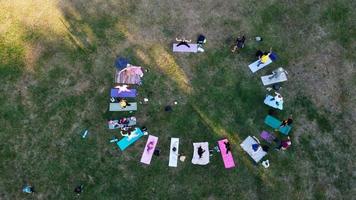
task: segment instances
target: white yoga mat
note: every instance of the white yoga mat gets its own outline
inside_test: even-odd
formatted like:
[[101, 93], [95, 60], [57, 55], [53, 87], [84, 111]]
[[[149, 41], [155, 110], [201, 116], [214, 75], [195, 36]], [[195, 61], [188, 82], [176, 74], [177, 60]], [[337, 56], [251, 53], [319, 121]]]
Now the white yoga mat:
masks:
[[173, 43], [173, 52], [190, 52], [197, 53], [198, 51], [198, 45], [196, 44], [190, 44], [189, 42], [189, 46], [191, 47], [187, 47], [186, 45], [181, 45], [177, 47], [177, 43]]
[[275, 99], [273, 100], [272, 101], [273, 97], [274, 96], [268, 95], [267, 95], [264, 101], [264, 105], [265, 104], [271, 107], [278, 109], [283, 110], [283, 101], [276, 101]]
[[250, 70], [254, 73], [259, 70], [263, 68], [273, 62], [272, 61], [269, 57], [268, 59], [264, 64], [260, 64], [258, 67], [257, 65], [259, 62], [259, 60], [258, 60], [254, 62], [249, 65]]
[[[207, 165], [209, 162], [210, 158], [209, 153], [209, 149], [208, 142], [201, 142], [199, 143], [193, 143], [194, 152], [193, 155], [192, 162], [193, 164], [202, 165]], [[198, 148], [201, 146], [204, 151], [201, 158], [199, 157], [198, 152]]]
[[252, 147], [253, 144], [258, 144], [258, 142], [250, 136], [248, 136], [240, 145], [245, 152], [247, 152], [256, 163], [260, 161], [267, 153], [260, 147], [259, 147], [257, 151], [254, 151]]
[[268, 78], [274, 75], [273, 74], [269, 75], [263, 76], [261, 78], [263, 85], [269, 85], [281, 82], [287, 81], [287, 77], [286, 73], [281, 73], [278, 78], [274, 78], [270, 79]]
[[[178, 160], [179, 144], [179, 138], [171, 138], [170, 148], [169, 163], [169, 167], [177, 167]], [[176, 148], [176, 151], [173, 151], [173, 148]]]

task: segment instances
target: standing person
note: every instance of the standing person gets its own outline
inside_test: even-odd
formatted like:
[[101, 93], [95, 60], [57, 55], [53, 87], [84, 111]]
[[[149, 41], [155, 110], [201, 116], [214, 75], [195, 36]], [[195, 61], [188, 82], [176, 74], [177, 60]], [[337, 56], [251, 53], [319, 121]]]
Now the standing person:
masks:
[[269, 56], [272, 52], [272, 47], [271, 47], [269, 52], [267, 52], [263, 53], [263, 55], [259, 57], [259, 61], [257, 65], [257, 67], [262, 64], [266, 63], [268, 61], [269, 57]]
[[239, 52], [239, 50], [243, 48], [244, 48], [245, 42], [245, 37], [244, 35], [240, 38], [239, 36], [236, 40], [236, 42], [232, 50], [230, 51], [234, 53], [236, 50], [238, 54]]
[[288, 119], [282, 121], [281, 125], [279, 126], [282, 127], [287, 125], [291, 125], [293, 123], [292, 114], [290, 114], [290, 117], [289, 115]]
[[200, 145], [198, 148], [198, 152], [199, 158], [202, 158], [202, 156], [205, 151]]
[[80, 186], [75, 187], [74, 192], [79, 196], [82, 192], [84, 188], [84, 186], [82, 185], [78, 185]]
[[291, 145], [292, 144], [289, 135], [288, 138], [285, 140], [283, 140], [281, 141], [279, 146], [275, 148], [278, 150], [282, 149], [283, 150], [287, 150]]
[[187, 44], [191, 42], [191, 40], [187, 40], [184, 38], [180, 39], [176, 38], [176, 41], [179, 42], [176, 46], [178, 47], [179, 46], [184, 45], [188, 47], [189, 48], [191, 47], [189, 46], [191, 45]]

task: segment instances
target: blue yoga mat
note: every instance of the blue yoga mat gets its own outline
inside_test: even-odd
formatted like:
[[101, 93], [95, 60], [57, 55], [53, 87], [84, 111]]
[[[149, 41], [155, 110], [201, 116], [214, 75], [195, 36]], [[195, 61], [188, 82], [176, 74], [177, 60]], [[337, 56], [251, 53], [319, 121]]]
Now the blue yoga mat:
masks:
[[133, 134], [138, 134], [134, 137], [132, 137], [130, 138], [126, 136], [121, 139], [121, 140], [116, 143], [118, 146], [122, 151], [124, 150], [139, 139], [144, 135], [142, 131], [138, 128], [136, 128], [134, 132], [130, 133]]

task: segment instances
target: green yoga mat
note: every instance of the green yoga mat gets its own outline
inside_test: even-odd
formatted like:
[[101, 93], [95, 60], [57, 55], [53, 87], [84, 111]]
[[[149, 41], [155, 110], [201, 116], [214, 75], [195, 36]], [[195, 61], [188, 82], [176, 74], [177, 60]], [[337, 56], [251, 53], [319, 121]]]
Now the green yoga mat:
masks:
[[269, 115], [267, 115], [265, 119], [265, 124], [266, 124], [273, 128], [274, 129], [278, 129], [282, 134], [287, 135], [288, 135], [289, 131], [291, 130], [291, 126], [288, 125], [280, 127], [280, 126], [282, 123], [281, 121]]

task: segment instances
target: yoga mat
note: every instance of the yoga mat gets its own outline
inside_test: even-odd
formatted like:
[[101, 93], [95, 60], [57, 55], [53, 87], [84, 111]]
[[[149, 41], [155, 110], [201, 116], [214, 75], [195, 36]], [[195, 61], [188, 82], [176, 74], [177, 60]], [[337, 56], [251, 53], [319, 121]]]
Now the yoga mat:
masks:
[[[264, 105], [265, 104], [271, 107], [278, 109], [283, 110], [283, 101], [270, 100], [273, 99], [273, 96], [269, 95], [267, 95], [264, 101]], [[278, 105], [277, 103], [278, 101]]]
[[109, 110], [110, 111], [136, 111], [137, 109], [137, 103], [135, 102], [128, 102], [130, 103], [127, 103], [131, 105], [124, 108], [121, 108], [120, 104], [118, 103], [110, 103]]
[[263, 85], [269, 85], [281, 82], [287, 81], [287, 75], [285, 73], [281, 73], [278, 78], [274, 78], [270, 79], [268, 78], [274, 75], [273, 74], [269, 75], [263, 76], [261, 78]]
[[155, 148], [158, 141], [158, 137], [150, 135], [149, 135], [147, 140], [146, 145], [142, 154], [141, 161], [139, 162], [149, 165], [151, 161], [153, 153], [154, 153]]
[[258, 67], [257, 65], [259, 62], [259, 60], [258, 60], [254, 62], [249, 65], [250, 70], [254, 73], [259, 70], [265, 67], [271, 63], [272, 63], [272, 61], [269, 57], [268, 59], [264, 64], [260, 64]]
[[116, 88], [112, 88], [111, 91], [111, 97], [117, 97], [128, 98], [132, 98], [136, 97], [136, 89], [130, 89], [127, 91], [121, 91], [121, 90]]
[[[208, 164], [210, 159], [209, 152], [208, 142], [202, 142], [198, 143], [193, 143], [194, 152], [193, 155], [192, 162], [193, 164], [202, 165], [206, 165]], [[202, 158], [199, 157], [198, 152], [198, 147], [201, 146], [203, 150], [205, 150], [206, 151], [202, 154]]]
[[235, 163], [231, 152], [230, 150], [226, 155], [226, 151], [225, 142], [229, 142], [228, 141], [227, 139], [223, 139], [219, 141], [218, 142], [218, 143], [220, 151], [224, 164], [225, 168], [231, 168], [235, 167]]
[[260, 135], [260, 137], [269, 143], [273, 143], [272, 142], [275, 138], [275, 136], [268, 132], [263, 130]]
[[190, 52], [197, 53], [198, 49], [198, 45], [196, 44], [189, 44], [190, 47], [188, 47], [185, 45], [181, 45], [177, 47], [177, 43], [173, 43], [173, 52]]
[[254, 151], [251, 145], [258, 144], [258, 142], [250, 136], [249, 135], [240, 145], [245, 152], [257, 163], [267, 154], [260, 146], [257, 151]]
[[129, 146], [135, 142], [144, 135], [142, 131], [138, 128], [137, 128], [130, 134], [134, 134], [134, 136], [133, 137], [129, 137], [127, 136], [123, 137], [120, 141], [116, 142], [117, 146], [123, 151], [124, 150]]
[[[178, 160], [179, 144], [179, 138], [171, 138], [170, 147], [169, 164], [168, 166], [171, 167], [177, 167]], [[176, 151], [173, 151], [174, 146], [176, 149]]]
[[291, 126], [287, 125], [281, 127], [282, 122], [279, 120], [269, 115], [267, 115], [265, 119], [265, 123], [271, 127], [275, 129], [277, 129], [283, 134], [287, 136], [291, 129]]

